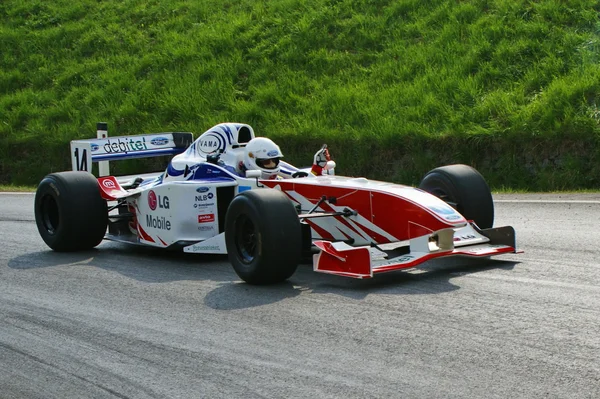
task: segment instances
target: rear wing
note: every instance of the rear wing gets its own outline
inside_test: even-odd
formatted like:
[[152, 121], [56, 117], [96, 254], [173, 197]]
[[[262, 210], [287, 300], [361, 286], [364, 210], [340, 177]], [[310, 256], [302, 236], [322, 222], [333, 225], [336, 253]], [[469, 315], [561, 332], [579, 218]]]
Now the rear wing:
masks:
[[72, 170], [92, 172], [92, 164], [97, 162], [99, 166], [99, 176], [109, 176], [109, 161], [170, 155], [175, 155], [183, 152], [193, 143], [193, 134], [189, 132], [171, 132], [126, 136], [108, 137], [107, 123], [101, 121], [97, 126], [97, 139], [74, 140], [70, 142], [72, 165]]

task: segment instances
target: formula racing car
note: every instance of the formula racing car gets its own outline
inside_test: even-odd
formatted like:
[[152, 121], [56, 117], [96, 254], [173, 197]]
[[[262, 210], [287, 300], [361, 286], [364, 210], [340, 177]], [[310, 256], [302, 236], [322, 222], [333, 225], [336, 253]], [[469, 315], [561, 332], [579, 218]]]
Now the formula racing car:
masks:
[[[40, 235], [47, 245], [55, 251], [76, 251], [95, 248], [103, 239], [193, 253], [226, 254], [239, 277], [249, 284], [268, 284], [283, 281], [292, 276], [303, 257], [311, 256], [314, 271], [356, 278], [369, 278], [379, 273], [414, 267], [430, 259], [452, 256], [483, 257], [517, 252], [513, 227], [493, 227], [494, 207], [490, 191], [483, 177], [472, 167], [465, 165], [441, 166], [426, 173], [418, 188], [359, 177], [338, 176], [331, 167], [316, 176], [308, 169], [298, 168], [281, 161], [281, 170], [295, 178], [266, 179], [256, 170], [239, 171], [236, 167], [243, 159], [246, 147], [255, 137], [252, 127], [242, 123], [223, 123], [213, 127], [194, 140], [192, 133], [177, 132], [115, 137], [108, 137], [106, 124], [100, 122], [96, 139], [71, 141], [72, 171], [48, 174], [39, 184], [35, 198], [35, 218]], [[160, 155], [174, 155], [163, 172], [116, 178], [108, 173], [108, 161]], [[97, 162], [99, 178], [90, 173]]]

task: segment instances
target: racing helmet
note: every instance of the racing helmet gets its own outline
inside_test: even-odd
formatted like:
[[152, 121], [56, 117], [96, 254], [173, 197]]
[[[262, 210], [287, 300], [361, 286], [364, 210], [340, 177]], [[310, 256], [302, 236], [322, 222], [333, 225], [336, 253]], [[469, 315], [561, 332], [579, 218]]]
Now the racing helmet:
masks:
[[258, 170], [262, 171], [262, 179], [268, 179], [273, 177], [280, 171], [279, 160], [283, 155], [278, 145], [268, 138], [262, 137], [258, 137], [249, 141], [244, 150], [244, 165], [247, 170]]

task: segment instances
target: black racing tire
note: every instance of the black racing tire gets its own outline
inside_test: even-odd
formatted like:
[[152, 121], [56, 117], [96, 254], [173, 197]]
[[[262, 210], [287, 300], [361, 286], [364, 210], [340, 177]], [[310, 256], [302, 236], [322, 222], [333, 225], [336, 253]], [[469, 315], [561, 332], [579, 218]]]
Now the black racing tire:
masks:
[[97, 246], [102, 240], [106, 232], [108, 221], [107, 202], [102, 198], [97, 180], [91, 173], [75, 171], [49, 174], [39, 184], [36, 193], [34, 204], [34, 211], [36, 222], [40, 236], [51, 249], [61, 252], [67, 252], [91, 249]]
[[247, 283], [255, 285], [262, 285], [279, 283], [291, 277], [297, 268], [301, 256], [302, 242], [301, 226], [296, 209], [284, 193], [274, 189], [259, 189], [243, 192], [235, 197], [230, 204], [226, 213], [225, 230], [225, 239], [229, 260], [238, 276]]
[[488, 185], [482, 175], [475, 169], [470, 166], [461, 164], [457, 164], [439, 167], [432, 170], [426, 174], [419, 185], [419, 188], [436, 196], [443, 200], [452, 206], [468, 220], [473, 220], [479, 228], [492, 228], [494, 220], [494, 207], [492, 195]]

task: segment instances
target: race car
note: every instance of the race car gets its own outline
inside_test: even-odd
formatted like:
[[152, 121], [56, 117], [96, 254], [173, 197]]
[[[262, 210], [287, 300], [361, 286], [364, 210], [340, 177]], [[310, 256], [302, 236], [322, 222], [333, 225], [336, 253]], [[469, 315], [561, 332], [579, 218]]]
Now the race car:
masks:
[[[362, 279], [372, 277], [376, 274], [415, 267], [431, 259], [451, 256], [484, 257], [517, 252], [514, 229], [509, 226], [493, 228], [494, 206], [490, 189], [482, 176], [473, 167], [458, 164], [439, 167], [427, 172], [418, 187], [334, 174], [333, 168], [326, 168], [317, 177], [307, 168], [298, 168], [281, 161], [281, 169], [296, 178], [263, 179], [260, 171], [248, 170], [242, 173], [237, 167], [243, 159], [246, 147], [255, 137], [253, 127], [242, 123], [222, 123], [211, 128], [194, 140], [192, 133], [180, 132], [108, 137], [105, 124], [99, 124], [97, 139], [71, 141], [73, 171], [48, 174], [39, 184], [35, 198], [35, 218], [40, 235], [47, 245], [55, 251], [79, 251], [96, 247], [103, 239], [193, 253], [226, 254], [239, 278], [250, 284], [273, 284], [290, 278], [303, 258], [312, 259], [314, 271]], [[107, 161], [158, 155], [174, 155], [164, 171], [125, 178], [108, 175]], [[98, 179], [90, 172], [94, 163], [99, 163]]]

